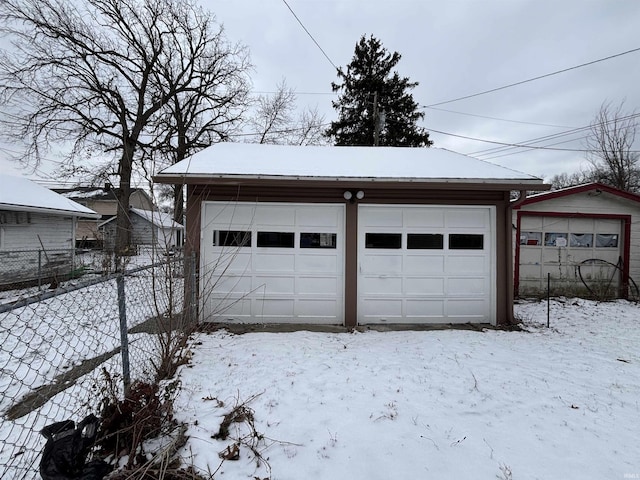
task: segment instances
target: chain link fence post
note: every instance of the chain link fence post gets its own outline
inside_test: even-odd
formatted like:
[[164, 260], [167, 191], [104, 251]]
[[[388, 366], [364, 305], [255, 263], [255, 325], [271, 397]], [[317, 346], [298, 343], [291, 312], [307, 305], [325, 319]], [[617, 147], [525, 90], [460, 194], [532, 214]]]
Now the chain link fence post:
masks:
[[128, 331], [126, 315], [126, 300], [124, 284], [124, 276], [121, 272], [116, 278], [120, 328], [121, 350], [122, 361], [123, 381], [125, 392], [127, 392], [131, 383], [129, 358]]
[[42, 250], [39, 250], [38, 253], [38, 290], [41, 290], [42, 282]]

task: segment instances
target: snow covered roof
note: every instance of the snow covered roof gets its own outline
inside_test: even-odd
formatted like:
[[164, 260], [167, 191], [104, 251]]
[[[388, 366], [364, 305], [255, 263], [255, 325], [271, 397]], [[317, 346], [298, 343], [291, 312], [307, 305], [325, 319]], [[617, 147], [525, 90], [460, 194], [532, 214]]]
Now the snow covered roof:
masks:
[[26, 178], [0, 174], [0, 209], [5, 210], [34, 212], [92, 218], [98, 218], [101, 216], [92, 210], [64, 197], [61, 195]]
[[[85, 187], [63, 188], [51, 189], [67, 198], [81, 201], [90, 199], [91, 200], [109, 200], [116, 201], [116, 195], [117, 187], [112, 186], [107, 188], [103, 187]], [[146, 194], [143, 189], [132, 188], [131, 193], [139, 191]]]
[[[162, 212], [145, 210], [134, 208], [130, 208], [129, 211], [132, 212], [156, 226], [163, 228], [181, 229], [185, 227], [172, 219], [171, 215]], [[116, 217], [114, 216], [99, 224], [100, 227], [116, 219]]]
[[289, 146], [257, 144], [219, 143], [207, 148], [184, 160], [161, 171], [156, 177], [158, 181], [169, 183], [178, 179], [187, 182], [191, 179], [237, 178], [242, 179], [277, 179], [359, 181], [449, 182], [454, 183], [493, 183], [542, 185], [542, 179], [520, 172], [448, 150], [435, 148], [383, 147]]
[[184, 227], [173, 220], [171, 215], [162, 212], [154, 211], [143, 210], [135, 208], [131, 208], [130, 211], [133, 212], [151, 223], [157, 226], [164, 228], [173, 228], [180, 229]]
[[513, 202], [515, 210], [525, 205], [541, 202], [571, 195], [583, 193], [587, 192], [606, 193], [635, 202], [640, 203], [640, 195], [630, 192], [622, 190], [603, 184], [596, 182], [588, 183], [567, 187], [547, 192], [536, 193], [528, 196], [522, 201], [517, 200]]

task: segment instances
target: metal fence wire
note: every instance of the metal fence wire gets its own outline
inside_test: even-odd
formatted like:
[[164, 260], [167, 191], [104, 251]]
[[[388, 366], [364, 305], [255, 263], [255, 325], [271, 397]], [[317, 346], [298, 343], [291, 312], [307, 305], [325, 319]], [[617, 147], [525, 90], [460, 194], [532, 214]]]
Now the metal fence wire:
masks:
[[80, 257], [76, 255], [76, 251], [71, 249], [39, 249], [34, 250], [0, 251], [0, 289], [3, 290], [36, 286], [41, 287], [48, 287], [51, 283], [66, 280], [80, 275], [83, 267]]
[[97, 414], [106, 379], [116, 380], [122, 395], [126, 384], [134, 380], [153, 381], [162, 355], [162, 334], [182, 328], [184, 300], [184, 259], [169, 259], [153, 265], [88, 280], [68, 282], [55, 290], [41, 292], [25, 298], [4, 297], [0, 312], [0, 479], [26, 479], [39, 478], [38, 467], [44, 439], [40, 434], [42, 428], [54, 422], [70, 419], [78, 421], [90, 413]]

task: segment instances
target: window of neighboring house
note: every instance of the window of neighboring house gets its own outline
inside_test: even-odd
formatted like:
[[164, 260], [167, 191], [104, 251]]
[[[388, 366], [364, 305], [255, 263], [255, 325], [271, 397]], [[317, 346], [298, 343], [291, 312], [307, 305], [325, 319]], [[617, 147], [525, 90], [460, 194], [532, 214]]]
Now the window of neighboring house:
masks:
[[335, 249], [337, 245], [337, 234], [333, 233], [313, 233], [302, 232], [300, 235], [300, 248], [322, 248]]
[[13, 225], [26, 224], [31, 223], [31, 214], [28, 212], [1, 211], [0, 211], [0, 224], [5, 225]]
[[520, 232], [520, 245], [538, 246], [542, 245], [542, 232]]
[[568, 233], [545, 233], [545, 246], [566, 247], [568, 244]]
[[454, 250], [482, 250], [484, 247], [484, 235], [480, 234], [449, 234], [449, 249]]
[[251, 244], [251, 231], [239, 231], [217, 230], [213, 232], [213, 245], [216, 246], [245, 247], [249, 247]]
[[284, 248], [294, 248], [294, 232], [257, 232], [257, 247]]
[[407, 236], [407, 249], [432, 249], [439, 250], [443, 249], [443, 234], [413, 234], [409, 233]]
[[365, 233], [365, 248], [380, 249], [400, 249], [402, 242], [402, 235], [399, 233]]
[[595, 243], [596, 248], [611, 248], [618, 247], [618, 234], [596, 234], [596, 245]]
[[584, 248], [588, 248], [593, 246], [593, 234], [581, 234], [569, 233], [569, 246], [572, 247]]

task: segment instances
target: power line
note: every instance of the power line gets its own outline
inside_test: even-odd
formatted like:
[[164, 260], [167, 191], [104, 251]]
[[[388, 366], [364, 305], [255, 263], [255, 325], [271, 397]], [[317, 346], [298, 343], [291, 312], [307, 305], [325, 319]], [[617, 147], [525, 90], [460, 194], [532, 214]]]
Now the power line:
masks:
[[422, 106], [423, 108], [433, 110], [456, 114], [499, 121], [512, 123], [529, 125], [550, 127], [555, 128], [572, 128], [572, 127], [561, 125], [548, 124], [531, 122], [521, 121], [501, 118], [488, 116], [469, 113], [451, 110], [439, 108], [434, 107]]
[[[505, 146], [508, 147], [514, 147], [530, 149], [559, 151], [580, 152], [585, 153], [592, 152], [595, 150], [585, 149], [575, 149], [555, 148], [547, 146], [538, 146], [513, 143], [502, 142], [456, 134], [433, 129], [426, 127], [429, 132], [434, 132], [449, 136], [475, 141]], [[640, 151], [630, 151], [630, 153], [640, 153]]]
[[296, 14], [287, 2], [286, 0], [282, 0], [283, 2], [295, 18], [300, 25], [326, 58], [336, 71], [338, 71], [338, 68], [330, 58], [324, 50], [315, 39]]
[[[566, 136], [592, 130], [592, 125], [586, 125], [588, 126], [577, 127], [566, 131], [535, 138], [515, 143], [518, 145], [530, 146], [532, 144], [539, 143], [545, 141], [554, 140]], [[479, 155], [481, 156], [501, 153], [514, 148], [522, 148], [518, 147], [506, 146], [508, 147], [494, 147], [468, 153], [474, 156]], [[609, 121], [605, 122], [605, 125], [616, 122], [630, 120], [639, 117], [640, 113], [635, 113], [623, 117], [610, 119]], [[587, 138], [587, 136], [583, 136], [578, 138], [569, 140], [567, 141], [575, 141]], [[558, 143], [567, 143], [565, 141]]]
[[544, 78], [552, 76], [569, 71], [598, 63], [635, 52], [640, 51], [640, 47], [609, 56], [585, 63], [549, 73], [525, 80], [473, 94], [468, 95], [449, 100], [427, 105], [426, 108], [429, 108], [479, 96], [505, 89], [515, 86], [535, 81]]
[[[311, 95], [318, 96], [322, 95], [326, 96], [330, 95], [332, 96], [336, 96], [339, 94], [336, 92], [300, 92], [294, 91], [293, 93], [296, 95]], [[257, 94], [276, 94], [280, 92], [275, 91], [252, 91], [252, 93]]]

